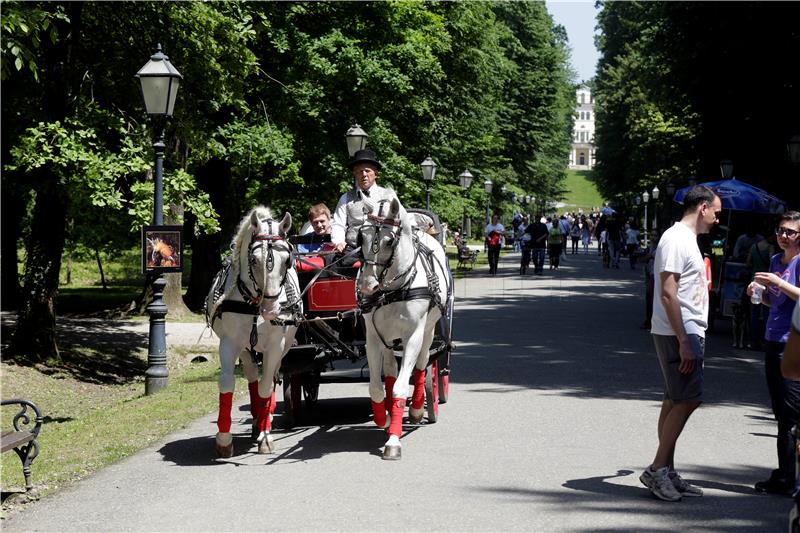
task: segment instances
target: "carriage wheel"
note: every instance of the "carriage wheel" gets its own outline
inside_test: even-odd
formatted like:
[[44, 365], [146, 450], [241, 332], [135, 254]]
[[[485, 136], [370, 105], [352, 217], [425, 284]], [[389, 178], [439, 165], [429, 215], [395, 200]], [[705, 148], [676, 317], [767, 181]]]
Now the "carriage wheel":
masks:
[[284, 376], [283, 383], [284, 415], [288, 422], [287, 426], [292, 427], [300, 420], [302, 391], [302, 375], [298, 374], [293, 374], [289, 376]]
[[436, 423], [438, 418], [439, 396], [438, 362], [434, 361], [427, 370], [425, 378], [425, 390], [427, 415], [428, 423]]
[[320, 384], [320, 379], [319, 374], [312, 372], [307, 372], [303, 377], [302, 389], [306, 407], [311, 407], [317, 404]]

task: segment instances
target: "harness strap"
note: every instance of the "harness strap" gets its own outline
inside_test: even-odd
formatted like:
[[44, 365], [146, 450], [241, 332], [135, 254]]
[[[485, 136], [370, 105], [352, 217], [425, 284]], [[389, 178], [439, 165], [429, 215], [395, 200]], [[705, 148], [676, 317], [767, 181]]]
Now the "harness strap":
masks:
[[[361, 312], [365, 314], [386, 305], [393, 303], [418, 299], [429, 299], [433, 302], [433, 295], [428, 287], [418, 287], [416, 288], [409, 288], [382, 293], [379, 293], [377, 297], [371, 298], [365, 298], [360, 304]], [[430, 308], [434, 307], [431, 304]]]
[[257, 322], [258, 316], [256, 314], [253, 318], [249, 341], [250, 343], [250, 348], [249, 350], [253, 363], [257, 365], [257, 358], [255, 348], [258, 342]]

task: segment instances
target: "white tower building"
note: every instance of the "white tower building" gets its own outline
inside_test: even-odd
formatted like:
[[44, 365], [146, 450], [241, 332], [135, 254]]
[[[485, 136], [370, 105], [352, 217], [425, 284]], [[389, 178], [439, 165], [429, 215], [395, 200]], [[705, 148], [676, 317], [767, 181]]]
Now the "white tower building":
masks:
[[575, 117], [573, 131], [573, 140], [570, 153], [569, 168], [581, 170], [591, 170], [595, 163], [595, 148], [594, 141], [595, 127], [594, 100], [590, 89], [586, 86], [581, 86], [576, 91], [576, 100]]

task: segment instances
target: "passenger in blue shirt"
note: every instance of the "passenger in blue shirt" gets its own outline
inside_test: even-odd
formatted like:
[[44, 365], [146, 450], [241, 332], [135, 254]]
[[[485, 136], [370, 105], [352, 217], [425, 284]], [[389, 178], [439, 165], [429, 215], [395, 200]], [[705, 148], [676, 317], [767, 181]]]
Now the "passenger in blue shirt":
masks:
[[[329, 234], [331, 227], [331, 214], [327, 206], [323, 203], [318, 203], [310, 208], [308, 215], [308, 220], [313, 230], [303, 235], [317, 235], [321, 236]], [[297, 250], [301, 253], [307, 253], [319, 251], [323, 244], [323, 241], [306, 244], [297, 244]]]

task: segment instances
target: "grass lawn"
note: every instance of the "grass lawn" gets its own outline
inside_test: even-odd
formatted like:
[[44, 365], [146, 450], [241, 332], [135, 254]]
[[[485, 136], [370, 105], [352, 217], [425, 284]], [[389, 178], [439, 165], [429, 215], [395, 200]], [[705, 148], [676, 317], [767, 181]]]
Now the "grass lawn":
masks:
[[591, 180], [591, 171], [583, 171], [568, 169], [564, 187], [568, 191], [562, 201], [566, 205], [558, 211], [578, 211], [579, 207], [588, 212], [593, 207], [602, 207], [604, 200], [595, 185]]

